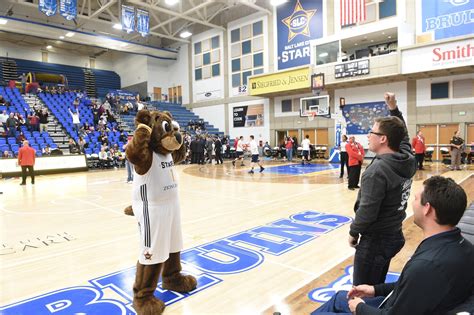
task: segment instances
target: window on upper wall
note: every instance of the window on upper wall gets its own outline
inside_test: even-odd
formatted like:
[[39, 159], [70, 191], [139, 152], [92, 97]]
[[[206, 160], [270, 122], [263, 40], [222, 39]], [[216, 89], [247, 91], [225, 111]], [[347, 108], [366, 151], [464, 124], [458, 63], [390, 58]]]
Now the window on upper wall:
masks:
[[195, 80], [197, 81], [212, 78], [220, 75], [220, 55], [221, 51], [220, 46], [220, 36], [215, 36], [210, 38], [194, 43], [194, 58]]
[[281, 111], [284, 112], [292, 112], [292, 100], [290, 99], [286, 99], [288, 100], [282, 100], [281, 107]]
[[380, 19], [396, 15], [396, 0], [384, 0], [379, 3], [379, 17]]
[[243, 85], [247, 85], [249, 76], [263, 73], [264, 65], [264, 46], [263, 21], [259, 21], [244, 25], [230, 31], [231, 42], [230, 46], [231, 60], [231, 67], [232, 87], [234, 88]]
[[444, 99], [449, 98], [449, 82], [441, 82], [439, 83], [432, 83], [431, 86], [431, 99]]

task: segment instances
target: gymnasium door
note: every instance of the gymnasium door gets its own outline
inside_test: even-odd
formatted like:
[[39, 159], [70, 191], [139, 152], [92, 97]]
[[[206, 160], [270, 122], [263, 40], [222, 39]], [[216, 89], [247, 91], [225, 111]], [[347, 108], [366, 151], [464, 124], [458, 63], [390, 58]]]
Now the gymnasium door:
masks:
[[[438, 157], [438, 150], [436, 150], [436, 145], [438, 144], [437, 137], [437, 125], [418, 125], [416, 130], [421, 130], [423, 135], [425, 138], [425, 143], [426, 147], [434, 147], [435, 149], [433, 153], [432, 159], [437, 161]], [[412, 141], [413, 137], [411, 137], [410, 142]]]
[[441, 154], [439, 150], [439, 148], [444, 147], [450, 148], [449, 143], [453, 136], [455, 131], [459, 130], [459, 125], [457, 124], [440, 124], [439, 127], [439, 141], [438, 154], [440, 160], [441, 158]]
[[154, 87], [153, 90], [153, 100], [156, 101], [161, 101], [162, 99], [162, 91], [161, 87]]
[[467, 147], [471, 145], [470, 144], [474, 143], [474, 123], [468, 123], [466, 127], [467, 133], [466, 131], [467, 136], [465, 140], [466, 140], [465, 142]]
[[327, 158], [329, 153], [329, 138], [328, 133], [329, 133], [327, 128], [317, 128], [316, 131], [316, 144], [319, 146], [326, 146], [327, 148], [326, 153], [325, 151], [324, 157]]
[[285, 139], [287, 135], [287, 131], [277, 131], [276, 146], [280, 146], [281, 143], [284, 142]]

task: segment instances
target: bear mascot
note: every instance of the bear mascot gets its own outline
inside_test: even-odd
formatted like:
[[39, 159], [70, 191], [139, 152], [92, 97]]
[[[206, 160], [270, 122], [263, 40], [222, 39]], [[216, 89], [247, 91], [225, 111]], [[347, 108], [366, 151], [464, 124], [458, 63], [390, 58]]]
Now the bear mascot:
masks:
[[139, 315], [151, 315], [162, 314], [165, 304], [154, 296], [160, 275], [162, 275], [162, 288], [178, 292], [188, 292], [196, 288], [197, 282], [193, 276], [181, 274], [180, 252], [183, 246], [181, 227], [180, 209], [174, 164], [181, 162], [185, 157], [186, 150], [182, 136], [179, 131], [179, 124], [173, 120], [169, 112], [141, 110], [137, 114], [135, 121], [137, 127], [132, 140], [127, 146], [126, 151], [127, 158], [134, 167], [132, 206], [126, 208], [125, 213], [136, 217], [140, 232], [140, 252], [137, 264], [136, 277], [133, 289], [133, 306]]

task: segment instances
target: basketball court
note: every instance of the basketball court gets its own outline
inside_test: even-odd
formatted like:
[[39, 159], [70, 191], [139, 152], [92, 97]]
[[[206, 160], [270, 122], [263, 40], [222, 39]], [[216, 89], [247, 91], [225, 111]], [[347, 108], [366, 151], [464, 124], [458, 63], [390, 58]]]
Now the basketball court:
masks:
[[[327, 163], [311, 165], [285, 164], [267, 161], [264, 174], [247, 174], [248, 167], [233, 168], [229, 162], [219, 166], [178, 166], [184, 240], [183, 262], [186, 271], [198, 277], [198, 289], [187, 296], [165, 291], [157, 293], [168, 303], [167, 314], [251, 314], [279, 312], [290, 314], [308, 313], [319, 305], [307, 295], [319, 285], [324, 286], [344, 274], [344, 269], [350, 265], [354, 250], [347, 245], [348, 228], [353, 214], [352, 207], [358, 191], [348, 191], [343, 179], [338, 179], [338, 168]], [[123, 209], [130, 204], [131, 185], [125, 183], [126, 173], [120, 170], [39, 176], [35, 185], [19, 186], [19, 179], [3, 179], [2, 188], [4, 192], [0, 206], [2, 221], [2, 245], [1, 266], [2, 280], [1, 303], [3, 314], [44, 314], [46, 309], [58, 311], [73, 303], [72, 309], [86, 309], [89, 314], [132, 314], [131, 303], [138, 244], [138, 232], [135, 218], [124, 216]], [[472, 174], [472, 170], [449, 172], [442, 166], [433, 163], [427, 170], [417, 174], [412, 191], [420, 188], [422, 181], [430, 175], [441, 174], [452, 177], [460, 183]], [[415, 236], [398, 256], [391, 270], [398, 271], [416, 247], [417, 241]], [[412, 234], [419, 237], [419, 231], [411, 224]], [[290, 227], [299, 229], [300, 233], [290, 234]], [[335, 178], [338, 183], [325, 181], [328, 176]], [[83, 307], [98, 297], [98, 303]], [[411, 205], [406, 211], [411, 217]]]

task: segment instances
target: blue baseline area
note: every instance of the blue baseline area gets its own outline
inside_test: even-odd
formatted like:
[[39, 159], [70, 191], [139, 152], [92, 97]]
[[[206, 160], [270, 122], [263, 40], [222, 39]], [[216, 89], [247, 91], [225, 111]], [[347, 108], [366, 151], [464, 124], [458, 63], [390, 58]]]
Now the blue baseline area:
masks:
[[265, 167], [265, 173], [272, 173], [284, 175], [302, 175], [310, 173], [323, 171], [326, 170], [339, 168], [339, 164], [335, 165], [329, 164], [304, 164], [306, 165], [298, 164], [291, 164], [287, 165], [283, 165], [270, 167]]

